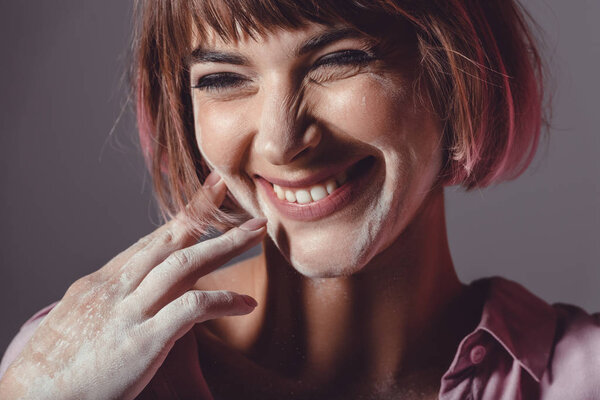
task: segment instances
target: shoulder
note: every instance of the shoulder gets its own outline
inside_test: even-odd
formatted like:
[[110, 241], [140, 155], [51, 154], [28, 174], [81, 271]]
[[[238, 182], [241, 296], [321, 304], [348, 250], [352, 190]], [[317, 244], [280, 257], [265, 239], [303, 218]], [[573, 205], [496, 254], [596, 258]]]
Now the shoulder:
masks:
[[[558, 341], [556, 345], [569, 346], [574, 349], [585, 349], [593, 351], [600, 352], [600, 312], [590, 314], [578, 306], [561, 303], [555, 303], [552, 307], [556, 310], [557, 318], [557, 328], [556, 333]], [[600, 359], [595, 360], [600, 363]]]
[[590, 314], [581, 308], [574, 305], [561, 303], [557, 303], [552, 305], [556, 311], [557, 319], [554, 352], [552, 359], [552, 363], [566, 367], [571, 366], [585, 366], [585, 371], [579, 372], [582, 374], [595, 374], [594, 376], [600, 383], [600, 313], [594, 313]]
[[37, 328], [44, 318], [54, 307], [58, 303], [56, 302], [45, 307], [37, 312], [24, 323], [17, 334], [12, 340], [5, 352], [0, 363], [0, 379], [8, 368], [8, 367], [19, 355]]
[[[549, 365], [543, 379], [545, 383], [552, 387], [559, 388], [560, 394], [573, 398], [600, 398], [600, 313], [589, 313], [577, 306], [557, 302], [553, 307], [556, 313], [557, 319], [554, 345]], [[579, 394], [573, 397], [574, 393]]]
[[[501, 277], [478, 279], [473, 286], [481, 286], [486, 294], [481, 321], [478, 327], [492, 334], [494, 340], [500, 343], [515, 364], [522, 368], [532, 377], [539, 392], [542, 399], [600, 399], [600, 313], [589, 313], [577, 306], [561, 303], [550, 304], [537, 296], [518, 283]], [[513, 376], [518, 380], [522, 378], [520, 374]], [[539, 398], [531, 394], [528, 398]]]

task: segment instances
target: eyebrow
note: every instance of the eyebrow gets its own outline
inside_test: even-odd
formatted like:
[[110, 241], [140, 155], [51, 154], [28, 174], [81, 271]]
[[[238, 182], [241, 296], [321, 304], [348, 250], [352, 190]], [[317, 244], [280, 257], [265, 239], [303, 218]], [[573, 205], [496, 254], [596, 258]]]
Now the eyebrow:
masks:
[[[342, 28], [336, 28], [328, 30], [310, 38], [296, 48], [295, 55], [300, 56], [323, 48], [335, 42], [343, 39], [360, 37], [365, 36], [358, 31], [351, 28], [346, 27]], [[199, 46], [193, 50], [187, 59], [187, 64], [191, 66], [198, 63], [221, 63], [237, 65], [249, 65], [249, 59], [237, 53], [225, 52], [208, 49]]]
[[188, 58], [188, 65], [192, 65], [198, 63], [206, 63], [210, 62], [217, 63], [222, 63], [238, 65], [245, 65], [249, 64], [247, 58], [241, 55], [234, 53], [223, 52], [205, 49], [201, 47], [196, 47], [198, 48], [194, 49]]
[[337, 28], [326, 31], [309, 39], [300, 46], [296, 51], [296, 55], [303, 55], [325, 47], [337, 41], [344, 39], [362, 37], [363, 35], [356, 30], [348, 27]]

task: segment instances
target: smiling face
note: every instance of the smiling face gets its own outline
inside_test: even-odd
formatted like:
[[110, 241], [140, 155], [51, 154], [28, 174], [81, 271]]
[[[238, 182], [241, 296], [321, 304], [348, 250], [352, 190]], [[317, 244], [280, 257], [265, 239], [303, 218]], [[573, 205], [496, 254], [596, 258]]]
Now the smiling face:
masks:
[[393, 50], [342, 26], [331, 27], [312, 23], [299, 30], [277, 30], [263, 37], [245, 39], [227, 44], [215, 35], [195, 50], [190, 70], [196, 137], [200, 151], [208, 165], [220, 173], [237, 202], [252, 216], [267, 216], [270, 237], [293, 267], [306, 276], [325, 277], [348, 275], [361, 270], [369, 261], [401, 236], [434, 184], [442, 164], [441, 125], [438, 119], [414, 100], [413, 85], [416, 73], [415, 52], [412, 40], [395, 39]]

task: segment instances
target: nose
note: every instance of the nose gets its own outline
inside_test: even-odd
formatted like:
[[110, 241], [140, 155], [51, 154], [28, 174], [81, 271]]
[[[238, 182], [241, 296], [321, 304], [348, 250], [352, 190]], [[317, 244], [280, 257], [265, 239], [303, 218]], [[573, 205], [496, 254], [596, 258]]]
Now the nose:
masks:
[[320, 131], [310, 120], [302, 91], [295, 86], [292, 82], [278, 81], [265, 86], [261, 97], [262, 101], [258, 129], [254, 142], [255, 151], [273, 165], [283, 165], [291, 163], [307, 154], [318, 145], [321, 139]]

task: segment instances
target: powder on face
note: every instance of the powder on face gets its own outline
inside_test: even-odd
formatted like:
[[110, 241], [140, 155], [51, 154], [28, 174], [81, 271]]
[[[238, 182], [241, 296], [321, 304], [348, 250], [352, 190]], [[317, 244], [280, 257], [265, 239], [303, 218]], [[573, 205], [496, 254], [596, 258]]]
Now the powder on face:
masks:
[[[234, 74], [239, 80], [233, 85], [215, 90], [195, 90], [193, 95], [196, 135], [201, 153], [209, 165], [220, 173], [239, 204], [252, 216], [265, 216], [269, 219], [268, 234], [290, 263], [302, 274], [313, 277], [347, 275], [354, 273], [397, 238], [410, 221], [436, 179], [442, 160], [440, 123], [435, 117], [417, 104], [411, 91], [414, 72], [396, 64], [393, 69], [381, 59], [361, 68], [359, 73], [345, 74], [343, 65], [326, 67], [341, 69], [329, 74], [330, 80], [316, 84], [307, 81], [295, 86], [300, 71], [311, 71], [318, 60], [346, 50], [361, 51], [365, 44], [357, 38], [335, 42], [307, 56], [298, 57], [291, 51], [308, 38], [323, 30], [323, 26], [313, 24], [303, 30], [278, 32], [257, 40], [250, 39], [233, 44], [216, 41], [212, 44], [217, 51], [239, 54], [249, 60], [248, 65], [232, 65], [196, 64], [191, 69], [192, 82], [211, 74]], [[286, 178], [310, 175], [328, 160], [345, 161], [355, 156], [376, 158], [373, 177], [351, 204], [323, 219], [309, 222], [292, 220], [280, 214], [270, 203], [254, 179], [254, 174]], [[299, 95], [297, 89], [302, 86], [302, 116], [288, 108], [272, 106], [272, 100]], [[289, 125], [277, 125], [274, 121], [297, 121], [292, 130]], [[304, 156], [285, 160], [282, 155], [295, 153]]]

